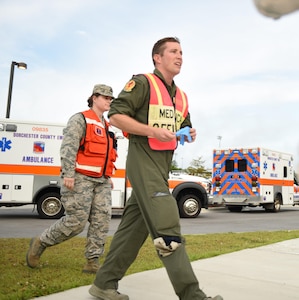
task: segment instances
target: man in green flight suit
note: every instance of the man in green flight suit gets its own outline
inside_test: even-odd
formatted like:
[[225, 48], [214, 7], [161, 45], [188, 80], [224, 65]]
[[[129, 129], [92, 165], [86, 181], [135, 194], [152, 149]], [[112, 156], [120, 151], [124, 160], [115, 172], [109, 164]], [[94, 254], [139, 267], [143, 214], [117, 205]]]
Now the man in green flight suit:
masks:
[[127, 174], [132, 186], [132, 193], [126, 205], [122, 219], [117, 231], [114, 236], [105, 261], [97, 273], [94, 283], [88, 291], [91, 295], [103, 300], [129, 300], [128, 296], [118, 292], [118, 282], [124, 275], [137, 256], [139, 250], [150, 233], [157, 252], [167, 271], [169, 278], [178, 297], [183, 300], [201, 300], [206, 299], [223, 300], [221, 296], [210, 298], [199, 288], [199, 284], [185, 250], [184, 239], [181, 234], [179, 214], [176, 201], [169, 191], [168, 178], [174, 150], [177, 145], [177, 139], [176, 132], [182, 128], [190, 127], [187, 135], [180, 135], [180, 138], [190, 142], [194, 141], [196, 137], [196, 131], [192, 126], [188, 109], [187, 96], [175, 85], [173, 78], [180, 73], [182, 62], [182, 52], [179, 39], [173, 37], [168, 37], [157, 41], [152, 50], [152, 57], [155, 69], [153, 74], [142, 74], [135, 76], [129, 81], [116, 99], [112, 102], [109, 114], [111, 124], [119, 128], [128, 134], [129, 142], [127, 161]]

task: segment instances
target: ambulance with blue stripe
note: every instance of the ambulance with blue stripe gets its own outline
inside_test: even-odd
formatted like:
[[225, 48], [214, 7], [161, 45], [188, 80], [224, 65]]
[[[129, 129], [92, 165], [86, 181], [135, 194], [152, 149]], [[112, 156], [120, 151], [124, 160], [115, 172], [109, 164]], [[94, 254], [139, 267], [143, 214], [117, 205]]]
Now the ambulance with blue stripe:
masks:
[[230, 212], [239, 212], [245, 207], [262, 207], [267, 211], [271, 211], [275, 212], [279, 211], [282, 205], [299, 205], [299, 188], [295, 176], [293, 164], [293, 155], [268, 149], [258, 147], [256, 148], [246, 148], [215, 150], [213, 152], [213, 169], [212, 188], [213, 192], [212, 201], [215, 204], [223, 204]]

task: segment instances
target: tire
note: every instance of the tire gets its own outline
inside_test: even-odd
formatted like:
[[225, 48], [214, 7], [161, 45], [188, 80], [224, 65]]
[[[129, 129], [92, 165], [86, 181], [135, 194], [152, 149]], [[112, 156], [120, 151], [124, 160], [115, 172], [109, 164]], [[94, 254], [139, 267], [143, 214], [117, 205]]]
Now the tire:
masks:
[[43, 195], [38, 199], [37, 204], [37, 210], [40, 217], [40, 218], [47, 219], [57, 219], [61, 218], [64, 214], [64, 208], [60, 199], [60, 194], [57, 192], [50, 192]]
[[238, 205], [230, 205], [226, 207], [228, 208], [227, 209], [231, 212], [241, 212], [243, 207]]
[[201, 203], [200, 199], [196, 196], [192, 194], [185, 194], [187, 195], [183, 195], [178, 201], [178, 203], [179, 213], [181, 218], [196, 218], [200, 214], [202, 206]]
[[277, 194], [274, 199], [274, 202], [272, 204], [264, 205], [265, 210], [271, 212], [279, 212], [281, 207], [281, 196], [278, 194]]

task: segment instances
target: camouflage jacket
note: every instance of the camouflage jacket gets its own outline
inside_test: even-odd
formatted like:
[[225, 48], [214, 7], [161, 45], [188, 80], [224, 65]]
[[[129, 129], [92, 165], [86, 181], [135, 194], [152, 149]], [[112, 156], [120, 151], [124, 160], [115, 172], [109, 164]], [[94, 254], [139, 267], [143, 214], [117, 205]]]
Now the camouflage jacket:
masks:
[[85, 131], [86, 125], [84, 117], [81, 113], [76, 113], [69, 119], [66, 127], [63, 132], [64, 136], [61, 146], [60, 150], [61, 164], [61, 176], [63, 177], [74, 178], [75, 174], [75, 169], [77, 153], [79, 148], [81, 139], [85, 136]]

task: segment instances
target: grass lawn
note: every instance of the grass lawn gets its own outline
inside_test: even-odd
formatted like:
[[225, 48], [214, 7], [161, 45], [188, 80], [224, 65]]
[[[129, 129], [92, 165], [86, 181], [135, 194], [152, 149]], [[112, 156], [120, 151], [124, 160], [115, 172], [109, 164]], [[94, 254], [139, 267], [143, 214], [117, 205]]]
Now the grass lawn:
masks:
[[[30, 239], [26, 238], [6, 238], [0, 239], [0, 252], [1, 256], [0, 273], [0, 300], [30, 299], [85, 285], [89, 285], [93, 282], [95, 275], [82, 273], [82, 269], [85, 262], [84, 254], [85, 238], [80, 237], [76, 237], [59, 245], [48, 248], [42, 256], [39, 267], [35, 269], [27, 268], [25, 256], [29, 246]], [[185, 235], [187, 252], [191, 261], [207, 258], [244, 249], [249, 248], [253, 248], [290, 239], [299, 238], [299, 230], [290, 231], [231, 233], [192, 235]], [[127, 275], [130, 274], [162, 267], [161, 263], [149, 238], [141, 249], [137, 259], [128, 270]], [[109, 236], [106, 246], [106, 253], [110, 246], [111, 238]]]

